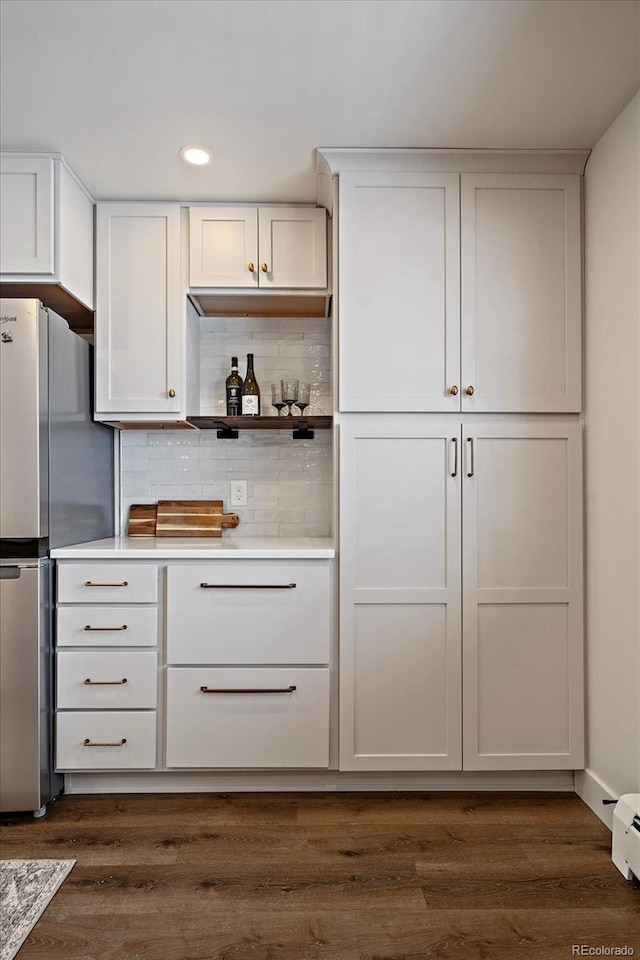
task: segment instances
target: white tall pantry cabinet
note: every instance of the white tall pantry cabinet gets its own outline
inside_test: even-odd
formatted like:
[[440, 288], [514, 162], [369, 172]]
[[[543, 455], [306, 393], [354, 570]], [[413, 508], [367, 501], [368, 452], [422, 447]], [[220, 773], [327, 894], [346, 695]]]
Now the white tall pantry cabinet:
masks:
[[356, 771], [480, 770], [571, 770], [584, 764], [582, 601], [581, 332], [581, 176], [587, 153], [527, 154], [420, 151], [327, 151], [320, 151], [320, 187], [334, 199], [334, 242], [337, 248], [338, 429], [340, 450], [340, 769]]

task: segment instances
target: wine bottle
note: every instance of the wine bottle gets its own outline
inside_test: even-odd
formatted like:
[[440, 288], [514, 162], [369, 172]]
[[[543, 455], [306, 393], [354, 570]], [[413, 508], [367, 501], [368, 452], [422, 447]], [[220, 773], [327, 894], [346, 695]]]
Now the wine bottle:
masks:
[[226, 408], [227, 416], [239, 416], [241, 413], [241, 402], [243, 383], [242, 377], [239, 375], [238, 362], [237, 357], [232, 357], [231, 366], [231, 372], [227, 378], [225, 383], [226, 391]]
[[242, 389], [242, 415], [251, 415], [256, 416], [260, 415], [260, 390], [253, 370], [254, 355], [250, 352], [247, 356], [247, 370]]

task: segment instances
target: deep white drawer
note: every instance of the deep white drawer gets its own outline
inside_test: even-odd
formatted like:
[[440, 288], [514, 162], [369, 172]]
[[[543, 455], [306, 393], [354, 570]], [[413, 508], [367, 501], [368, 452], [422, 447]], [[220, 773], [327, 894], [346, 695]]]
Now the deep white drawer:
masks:
[[100, 652], [58, 651], [57, 656], [57, 708], [62, 709], [110, 709], [155, 708], [157, 700], [157, 659], [155, 651], [134, 652], [124, 651], [112, 651]]
[[56, 766], [58, 770], [98, 769], [143, 769], [154, 768], [156, 764], [156, 712], [93, 712], [58, 713], [56, 717]]
[[329, 670], [325, 668], [219, 668], [176, 668], [168, 668], [166, 766], [187, 768], [230, 767], [260, 768], [269, 767], [327, 767], [329, 760]]
[[56, 642], [58, 647], [84, 647], [107, 646], [112, 647], [157, 646], [157, 608], [144, 606], [132, 607], [111, 605], [107, 606], [85, 606], [57, 607], [57, 635]]
[[167, 569], [167, 640], [168, 662], [175, 664], [323, 664], [329, 662], [330, 634], [330, 563], [319, 561], [291, 563], [277, 561], [245, 562], [213, 562], [205, 565], [169, 565]]
[[58, 582], [57, 597], [59, 603], [152, 603], [157, 601], [158, 568], [156, 564], [92, 563], [68, 563], [60, 562], [58, 566]]

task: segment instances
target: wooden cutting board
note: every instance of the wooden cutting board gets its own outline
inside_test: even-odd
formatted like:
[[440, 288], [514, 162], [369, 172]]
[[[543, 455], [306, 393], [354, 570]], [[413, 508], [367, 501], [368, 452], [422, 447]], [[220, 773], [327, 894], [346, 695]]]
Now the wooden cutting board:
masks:
[[135, 504], [130, 506], [128, 529], [128, 536], [149, 536], [154, 537], [156, 533], [157, 504]]
[[236, 528], [239, 523], [239, 517], [235, 514], [223, 514], [223, 501], [159, 501], [157, 505], [131, 505], [128, 533], [133, 536], [182, 537], [221, 537], [223, 528]]

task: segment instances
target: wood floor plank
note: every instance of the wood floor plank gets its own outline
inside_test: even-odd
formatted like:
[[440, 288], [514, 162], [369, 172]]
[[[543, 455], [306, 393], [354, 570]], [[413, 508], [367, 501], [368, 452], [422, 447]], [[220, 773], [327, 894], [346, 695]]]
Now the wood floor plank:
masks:
[[611, 864], [610, 832], [574, 794], [262, 794], [73, 796], [61, 798], [42, 820], [12, 818], [0, 823], [0, 856], [7, 858], [73, 857], [78, 861], [21, 950], [20, 960], [236, 960], [560, 960], [571, 956], [571, 944], [632, 946], [640, 957], [640, 891], [626, 882]]
[[422, 960], [433, 957], [439, 960], [471, 960], [475, 958], [506, 960], [522, 957], [528, 960], [565, 960], [572, 956], [572, 946], [582, 944], [587, 947], [628, 945], [637, 952], [639, 930], [634, 917], [623, 911], [597, 911], [582, 908], [557, 912], [550, 917], [546, 911], [456, 910], [431, 911], [423, 916], [397, 916], [391, 911], [357, 914], [356, 921], [358, 960]]

